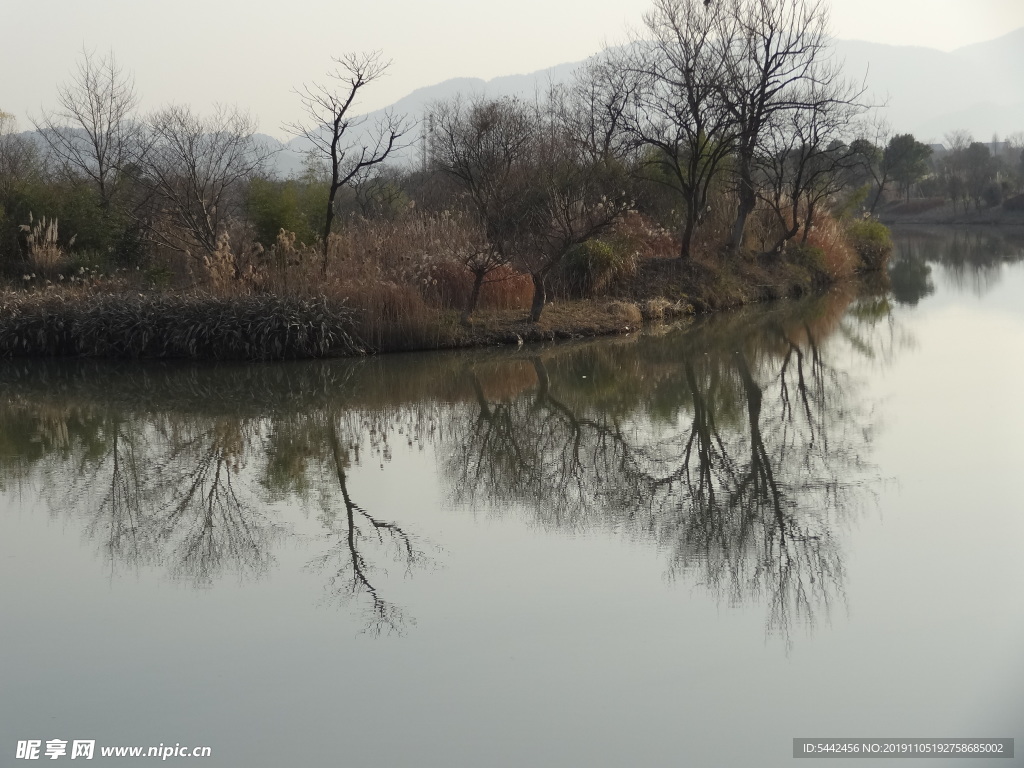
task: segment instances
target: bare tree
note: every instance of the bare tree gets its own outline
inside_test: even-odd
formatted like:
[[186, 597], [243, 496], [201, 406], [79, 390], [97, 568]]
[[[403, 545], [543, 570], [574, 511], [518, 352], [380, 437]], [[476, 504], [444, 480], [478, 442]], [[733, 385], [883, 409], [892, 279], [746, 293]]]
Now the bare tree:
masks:
[[404, 118], [387, 112], [381, 122], [368, 134], [360, 130], [367, 118], [352, 115], [353, 106], [362, 89], [384, 75], [391, 62], [383, 60], [379, 51], [364, 53], [350, 53], [333, 59], [337, 67], [327, 75], [331, 82], [305, 85], [297, 91], [308, 120], [304, 122], [287, 124], [284, 129], [312, 143], [315, 152], [330, 166], [329, 189], [323, 238], [323, 269], [326, 273], [329, 241], [334, 217], [335, 199], [339, 189], [348, 184], [372, 167], [383, 162], [400, 146], [399, 142], [409, 129]]
[[695, 231], [706, 215], [710, 191], [734, 148], [735, 138], [734, 118], [723, 98], [723, 82], [728, 74], [726, 53], [734, 46], [727, 36], [733, 28], [724, 22], [721, 5], [711, 7], [699, 0], [656, 0], [654, 9], [645, 16], [645, 23], [652, 36], [651, 43], [638, 42], [624, 52], [627, 59], [619, 67], [634, 72], [640, 83], [631, 109], [627, 110], [625, 124], [640, 142], [656, 150], [648, 161], [660, 171], [655, 178], [668, 186], [682, 198], [684, 209], [680, 253], [681, 259], [689, 259]]
[[44, 113], [41, 120], [32, 122], [47, 143], [51, 154], [68, 174], [84, 176], [95, 188], [102, 208], [109, 208], [116, 194], [117, 183], [123, 167], [137, 158], [143, 126], [132, 117], [139, 102], [134, 85], [134, 79], [119, 66], [112, 52], [98, 58], [94, 53], [85, 49], [72, 79], [58, 88], [58, 110]]
[[728, 0], [725, 11], [720, 16], [721, 38], [729, 43], [726, 51], [727, 74], [722, 92], [735, 124], [737, 138], [735, 155], [738, 208], [730, 240], [732, 249], [741, 249], [747, 220], [757, 203], [756, 168], [758, 156], [766, 131], [781, 114], [803, 106], [801, 97], [812, 87], [837, 78], [838, 65], [829, 61], [828, 9], [824, 0]]
[[762, 181], [759, 185], [759, 196], [766, 202], [781, 228], [777, 240], [770, 250], [778, 250], [802, 231], [802, 241], [806, 243], [818, 209], [845, 187], [849, 171], [858, 164], [859, 156], [845, 143], [857, 117], [867, 108], [858, 102], [863, 89], [860, 85], [836, 80], [829, 82], [819, 82], [800, 98], [804, 106], [781, 113], [766, 132], [758, 164]]
[[491, 272], [512, 260], [526, 217], [524, 207], [535, 173], [533, 153], [537, 136], [539, 117], [530, 106], [514, 97], [498, 100], [477, 99], [468, 103], [455, 99], [434, 105], [432, 113], [433, 134], [430, 148], [432, 166], [454, 179], [460, 188], [471, 216], [483, 235], [478, 242], [471, 243], [460, 259], [474, 275], [474, 284], [462, 318], [467, 321], [475, 310], [482, 285]]
[[150, 226], [151, 235], [158, 243], [190, 254], [195, 247], [206, 253], [214, 253], [229, 220], [239, 210], [241, 185], [264, 168], [274, 151], [254, 139], [256, 123], [248, 114], [232, 107], [217, 106], [211, 117], [204, 118], [185, 106], [170, 106], [154, 114], [148, 122], [148, 149], [143, 156], [143, 178], [153, 195], [156, 211]]
[[584, 143], [577, 142], [558, 120], [558, 109], [545, 109], [511, 98], [496, 100], [479, 100], [464, 106], [456, 100], [436, 107], [433, 143], [433, 165], [458, 180], [469, 206], [485, 232], [490, 248], [479, 249], [466, 264], [474, 271], [477, 288], [485, 275], [501, 264], [515, 261], [531, 275], [535, 291], [529, 319], [538, 321], [548, 298], [546, 285], [549, 274], [573, 248], [607, 229], [628, 205], [602, 160], [594, 158]]
[[549, 156], [540, 158], [542, 166], [547, 172], [540, 188], [542, 197], [529, 213], [528, 226], [523, 230], [524, 237], [516, 258], [531, 275], [534, 291], [529, 318], [531, 322], [538, 322], [547, 303], [547, 281], [550, 274], [575, 247], [604, 233], [626, 212], [630, 204], [625, 197], [615, 195], [614, 190], [608, 189], [594, 165], [565, 163]]
[[41, 165], [38, 152], [35, 145], [25, 137], [16, 132], [17, 124], [13, 115], [0, 110], [0, 210], [9, 201], [17, 185], [40, 171]]
[[606, 51], [589, 60], [575, 72], [572, 81], [562, 94], [557, 107], [558, 120], [571, 140], [593, 161], [608, 164], [629, 162], [638, 145], [636, 139], [627, 128], [628, 110], [635, 100], [642, 82], [637, 73], [622, 65], [624, 57]]
[[856, 159], [857, 167], [869, 176], [876, 189], [869, 211], [873, 215], [883, 195], [886, 187], [891, 181], [891, 168], [884, 160], [884, 150], [892, 136], [892, 129], [886, 121], [875, 121], [870, 123], [866, 131], [851, 144], [851, 149]]

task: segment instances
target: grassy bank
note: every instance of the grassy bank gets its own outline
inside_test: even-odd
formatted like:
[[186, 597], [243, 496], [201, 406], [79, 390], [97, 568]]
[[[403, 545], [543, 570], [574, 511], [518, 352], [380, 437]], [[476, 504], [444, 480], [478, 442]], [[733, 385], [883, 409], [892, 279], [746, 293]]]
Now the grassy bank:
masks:
[[462, 263], [444, 256], [455, 236], [451, 222], [413, 218], [400, 227], [375, 228], [369, 223], [332, 242], [326, 262], [314, 249], [298, 246], [285, 234], [271, 250], [233, 251], [226, 241], [217, 258], [204, 260], [203, 269], [175, 278], [169, 265], [155, 264], [147, 271], [105, 273], [54, 260], [0, 290], [0, 355], [156, 359], [262, 360], [334, 357], [386, 352], [495, 345], [634, 332], [644, 325], [786, 297], [801, 296], [884, 265], [891, 247], [886, 229], [875, 222], [825, 222], [807, 240], [771, 253], [725, 253], [706, 249], [685, 262], [675, 256], [675, 244], [660, 231], [637, 232], [636, 223], [611, 246], [588, 249], [568, 260], [551, 277], [551, 299], [538, 323], [527, 319], [532, 291], [530, 277], [504, 265], [487, 276], [474, 315], [466, 321], [463, 310], [472, 286], [472, 274]]

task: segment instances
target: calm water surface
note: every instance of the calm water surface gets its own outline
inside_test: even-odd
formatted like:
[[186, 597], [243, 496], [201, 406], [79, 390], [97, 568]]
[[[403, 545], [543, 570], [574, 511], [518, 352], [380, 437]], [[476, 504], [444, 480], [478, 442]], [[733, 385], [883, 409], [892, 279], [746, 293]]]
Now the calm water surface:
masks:
[[1024, 242], [974, 232], [901, 236], [888, 295], [842, 290], [814, 300], [747, 311], [659, 335], [536, 348], [249, 368], [0, 362], [0, 765], [14, 765], [18, 740], [96, 740], [95, 764], [151, 764], [152, 760], [101, 758], [100, 746], [210, 745], [213, 756], [197, 763], [212, 766], [790, 766], [793, 737], [1014, 737], [1024, 751], [1024, 396]]

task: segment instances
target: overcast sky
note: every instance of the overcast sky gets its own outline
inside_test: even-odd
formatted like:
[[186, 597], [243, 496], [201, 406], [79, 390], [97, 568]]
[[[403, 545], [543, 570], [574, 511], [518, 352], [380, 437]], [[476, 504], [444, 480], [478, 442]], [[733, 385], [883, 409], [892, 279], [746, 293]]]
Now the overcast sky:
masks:
[[[283, 137], [281, 124], [300, 117], [293, 86], [323, 77], [332, 55], [379, 48], [394, 61], [387, 78], [368, 88], [361, 112], [385, 106], [415, 89], [455, 77], [492, 77], [530, 72], [589, 56], [605, 44], [623, 41], [627, 27], [639, 27], [650, 0], [521, 0], [487, 5], [467, 0], [377, 0], [296, 0], [276, 4], [237, 0], [178, 0], [172, 3], [143, 3], [138, 0], [5, 0], [0, 22], [5, 33], [0, 50], [0, 109], [15, 114], [22, 129], [31, 127], [27, 118], [54, 104], [56, 85], [68, 78], [84, 46], [102, 52], [113, 50], [119, 62], [133, 73], [146, 110], [174, 101], [205, 110], [215, 101], [246, 106], [258, 118], [262, 132]], [[948, 50], [991, 39], [1024, 26], [1024, 0], [832, 0], [832, 27], [837, 37]]]

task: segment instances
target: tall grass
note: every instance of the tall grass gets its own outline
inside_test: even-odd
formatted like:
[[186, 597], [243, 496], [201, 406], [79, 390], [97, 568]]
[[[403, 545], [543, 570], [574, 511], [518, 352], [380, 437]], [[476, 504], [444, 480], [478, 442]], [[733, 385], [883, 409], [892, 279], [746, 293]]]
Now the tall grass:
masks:
[[[59, 221], [55, 218], [48, 219], [44, 216], [34, 221], [33, 213], [29, 212], [29, 222], [19, 227], [25, 238], [28, 267], [44, 274], [50, 274], [54, 273], [67, 262], [67, 254], [64, 247], [59, 243]], [[72, 236], [66, 247], [70, 248], [74, 244], [76, 237]]]
[[[352, 220], [330, 241], [325, 260], [321, 247], [301, 244], [294, 234], [284, 231], [268, 249], [260, 246], [242, 224], [233, 227], [202, 260], [165, 251], [149, 270], [102, 277], [18, 281], [22, 290], [0, 291], [0, 355], [231, 359], [258, 360], [349, 355], [369, 352], [458, 346], [468, 341], [458, 315], [466, 306], [474, 279], [464, 260], [479, 244], [480, 232], [459, 215], [409, 213], [391, 221]], [[779, 296], [845, 278], [862, 267], [862, 260], [877, 265], [883, 254], [865, 259], [863, 248], [881, 238], [873, 222], [845, 228], [833, 219], [822, 215], [805, 244], [790, 243], [776, 259], [749, 260], [724, 258], [715, 243], [701, 243], [693, 262], [676, 270], [678, 249], [672, 235], [640, 214], [629, 214], [601, 239], [582, 244], [569, 255], [555, 279], [554, 293], [561, 298], [615, 296], [619, 301], [582, 304], [558, 320], [564, 326], [544, 332], [606, 332], [677, 315], [681, 308], [734, 306], [761, 297]], [[506, 264], [488, 273], [477, 305], [483, 310], [527, 310], [533, 293], [531, 278]], [[36, 264], [58, 265], [69, 256], [59, 244], [56, 222], [43, 219], [32, 223], [26, 239]], [[493, 315], [478, 334], [481, 341], [532, 338], [512, 315]]]
[[71, 356], [122, 358], [183, 358], [225, 360], [261, 360], [322, 357], [362, 354], [367, 348], [357, 335], [357, 312], [348, 306], [325, 299], [300, 299], [292, 297], [256, 296], [227, 298], [195, 295], [187, 296], [166, 294], [106, 295], [52, 293], [6, 294], [0, 297], [0, 355]]

